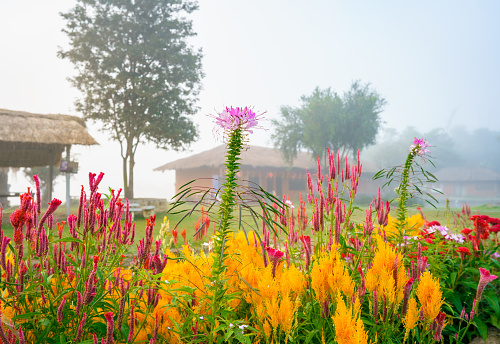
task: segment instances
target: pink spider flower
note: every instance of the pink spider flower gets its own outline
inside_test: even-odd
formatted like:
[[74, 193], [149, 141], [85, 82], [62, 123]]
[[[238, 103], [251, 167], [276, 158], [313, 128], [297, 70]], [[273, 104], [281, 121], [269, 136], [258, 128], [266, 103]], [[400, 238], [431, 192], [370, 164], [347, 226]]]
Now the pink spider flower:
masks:
[[218, 128], [217, 127], [216, 131], [223, 130], [223, 137], [224, 141], [227, 141], [228, 137], [232, 131], [239, 129], [245, 132], [253, 133], [253, 128], [257, 128], [259, 117], [263, 114], [257, 115], [252, 109], [248, 107], [235, 107], [237, 108], [230, 107], [226, 107], [226, 109], [216, 115], [215, 122]]
[[410, 151], [421, 157], [423, 157], [428, 153], [431, 151], [427, 148], [431, 147], [426, 139], [419, 139], [415, 137], [413, 144], [410, 147]]

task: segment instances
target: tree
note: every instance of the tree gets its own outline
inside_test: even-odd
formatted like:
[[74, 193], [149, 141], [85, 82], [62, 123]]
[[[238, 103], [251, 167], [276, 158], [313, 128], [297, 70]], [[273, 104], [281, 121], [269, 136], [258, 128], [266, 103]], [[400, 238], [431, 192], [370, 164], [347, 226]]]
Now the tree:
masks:
[[[413, 127], [408, 127], [399, 133], [394, 128], [384, 128], [381, 136], [376, 144], [368, 148], [364, 153], [366, 159], [362, 159], [363, 161], [367, 160], [372, 162], [377, 169], [387, 168], [403, 164], [408, 156], [409, 148], [415, 138], [424, 138], [429, 142], [431, 151], [429, 155], [437, 169], [445, 167], [456, 166], [461, 166], [463, 162], [459, 155], [453, 138], [442, 128], [435, 128], [427, 132], [421, 132]], [[431, 167], [431, 172], [434, 172]]]
[[299, 150], [305, 149], [311, 152], [314, 157], [325, 157], [327, 147], [334, 151], [338, 149], [343, 157], [351, 151], [354, 157], [358, 151], [375, 142], [375, 138], [381, 123], [380, 114], [386, 102], [377, 92], [371, 89], [370, 84], [362, 84], [358, 81], [354, 81], [351, 86], [350, 90], [341, 97], [329, 88], [323, 90], [316, 88], [310, 96], [301, 96], [302, 105], [297, 108], [286, 106], [281, 107], [281, 119], [272, 121], [275, 131], [272, 136], [275, 146], [281, 150], [287, 162], [291, 165]]
[[186, 41], [194, 35], [191, 21], [184, 17], [198, 8], [195, 2], [184, 0], [77, 0], [77, 5], [62, 16], [67, 22], [64, 31], [70, 39], [70, 49], [58, 52], [60, 57], [70, 60], [77, 70], [76, 76], [71, 79], [72, 83], [84, 95], [76, 103], [76, 108], [86, 118], [103, 123], [102, 130], [110, 132], [112, 139], [120, 142], [123, 170], [125, 196], [133, 199], [133, 171], [135, 163], [135, 155], [138, 145], [147, 141], [155, 144], [158, 148], [180, 150], [197, 138], [197, 129], [189, 117], [195, 113], [201, 75], [201, 50], [194, 50]]

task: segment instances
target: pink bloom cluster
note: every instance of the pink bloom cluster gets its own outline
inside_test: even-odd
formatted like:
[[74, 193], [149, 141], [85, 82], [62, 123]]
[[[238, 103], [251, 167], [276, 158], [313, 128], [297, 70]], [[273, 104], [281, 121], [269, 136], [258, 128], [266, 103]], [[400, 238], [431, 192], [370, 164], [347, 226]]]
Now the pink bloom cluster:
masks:
[[415, 151], [417, 155], [423, 157], [428, 153], [431, 151], [427, 148], [431, 147], [426, 139], [419, 139], [415, 137], [413, 144], [409, 147], [411, 152]]
[[235, 130], [239, 128], [253, 134], [251, 128], [256, 127], [258, 123], [256, 113], [251, 109], [247, 107], [243, 108], [237, 107], [236, 108], [230, 107], [226, 107], [226, 109], [220, 113], [218, 115], [215, 119], [215, 123], [219, 126], [226, 131], [230, 131]]

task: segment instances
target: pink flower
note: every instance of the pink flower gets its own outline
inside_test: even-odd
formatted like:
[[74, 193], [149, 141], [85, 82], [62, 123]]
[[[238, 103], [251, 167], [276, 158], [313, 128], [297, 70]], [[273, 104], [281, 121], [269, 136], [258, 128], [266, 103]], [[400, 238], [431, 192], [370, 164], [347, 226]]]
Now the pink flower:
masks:
[[276, 269], [280, 261], [284, 255], [284, 252], [278, 250], [270, 247], [266, 247], [266, 249], [269, 259], [272, 264], [272, 274], [274, 278], [275, 276]]
[[415, 137], [413, 144], [410, 147], [410, 151], [413, 152], [417, 155], [423, 157], [428, 153], [430, 153], [430, 150], [426, 148], [430, 147], [430, 146], [426, 139], [419, 139]]
[[114, 327], [113, 314], [112, 312], [108, 312], [104, 314], [104, 315], [107, 321], [107, 325], [106, 342], [104, 343], [108, 344], [112, 344], [114, 343], [113, 334]]
[[480, 267], [479, 270], [481, 275], [480, 278], [477, 290], [476, 296], [476, 300], [480, 300], [485, 287], [490, 282], [496, 279], [498, 277], [495, 275], [491, 275], [489, 271], [485, 269]]
[[64, 297], [58, 308], [57, 313], [57, 319], [59, 324], [61, 324], [63, 320], [63, 309], [66, 302], [66, 300]]
[[232, 131], [238, 129], [246, 130], [250, 133], [254, 132], [250, 129], [256, 127], [258, 123], [256, 114], [251, 109], [247, 107], [243, 108], [237, 107], [236, 108], [230, 107], [226, 107], [226, 109], [220, 113], [218, 115], [215, 120], [216, 124], [220, 126], [223, 130], [228, 131]]

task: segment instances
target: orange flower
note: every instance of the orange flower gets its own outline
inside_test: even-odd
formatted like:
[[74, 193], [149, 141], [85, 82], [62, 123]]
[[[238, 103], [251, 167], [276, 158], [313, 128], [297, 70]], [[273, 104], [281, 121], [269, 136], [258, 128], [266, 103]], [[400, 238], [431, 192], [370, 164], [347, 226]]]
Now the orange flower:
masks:
[[177, 229], [174, 228], [172, 231], [173, 241], [174, 239], [174, 244], [177, 245], [178, 241], [178, 233]]
[[356, 306], [347, 308], [342, 297], [339, 295], [337, 298], [337, 307], [335, 315], [332, 317], [335, 327], [336, 340], [338, 344], [366, 344], [368, 341], [368, 337], [364, 329], [364, 325], [361, 319], [360, 320], [356, 308]]
[[184, 240], [184, 244], [187, 245], [186, 233], [186, 229], [185, 227], [181, 233], [181, 237], [182, 236]]
[[440, 289], [439, 280], [434, 278], [433, 277], [430, 271], [427, 271], [422, 274], [420, 282], [417, 289], [417, 296], [420, 302], [425, 319], [432, 321], [436, 318], [440, 311], [442, 304], [443, 304], [442, 293]]

